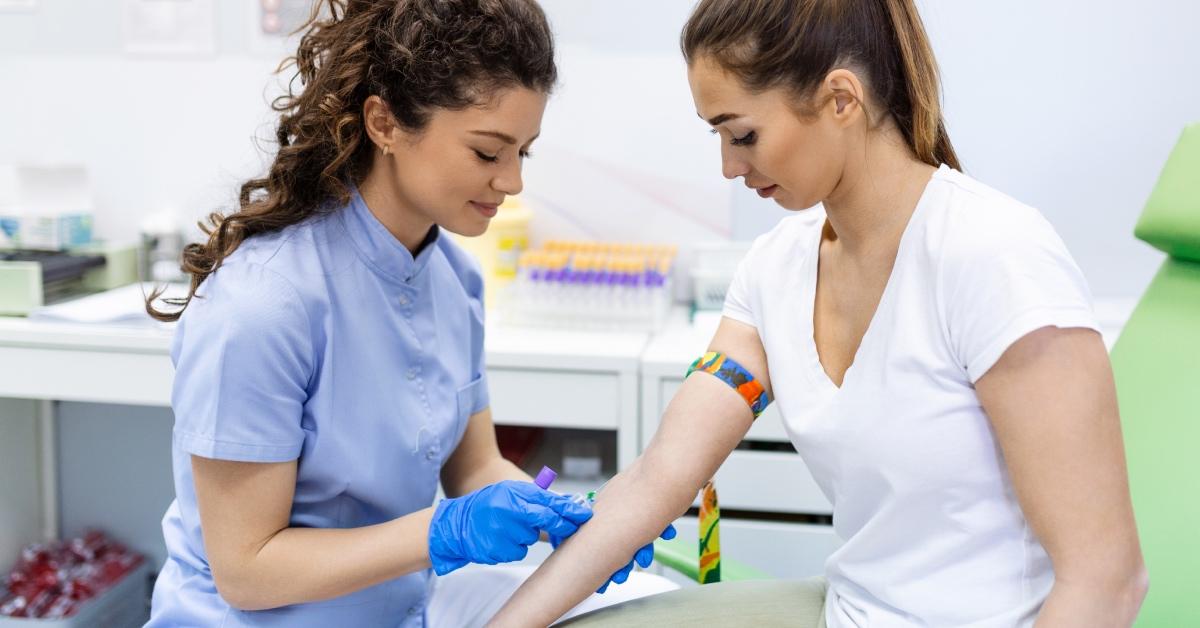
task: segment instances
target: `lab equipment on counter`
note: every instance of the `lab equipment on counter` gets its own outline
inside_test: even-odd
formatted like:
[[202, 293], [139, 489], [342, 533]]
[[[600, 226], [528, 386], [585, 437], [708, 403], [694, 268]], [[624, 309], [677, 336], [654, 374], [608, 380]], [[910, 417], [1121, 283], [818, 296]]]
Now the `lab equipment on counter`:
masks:
[[0, 169], [0, 315], [27, 315], [38, 307], [84, 294], [105, 290], [137, 281], [136, 248], [92, 240], [92, 198], [87, 170], [82, 166], [40, 166], [22, 165]]
[[6, 248], [54, 251], [86, 245], [92, 243], [93, 213], [90, 186], [87, 171], [83, 166], [35, 166], [23, 165], [6, 169], [0, 187], [4, 193], [4, 198], [0, 198], [0, 245]]
[[0, 250], [0, 315], [25, 316], [43, 306], [132, 283], [137, 281], [136, 266], [137, 254], [135, 246], [112, 246], [98, 243], [67, 251]]
[[164, 282], [181, 282], [186, 279], [181, 268], [182, 252], [185, 245], [183, 231], [175, 213], [167, 210], [146, 216], [140, 226], [139, 276], [145, 281]]
[[500, 322], [511, 325], [642, 332], [659, 330], [664, 323], [672, 301], [672, 276], [677, 250], [676, 246], [662, 245], [550, 241], [542, 249], [523, 252], [518, 261], [517, 274], [503, 300]]
[[723, 307], [728, 288], [732, 281], [738, 265], [749, 249], [751, 242], [720, 242], [699, 244], [694, 247], [694, 262], [691, 267], [690, 274], [693, 302], [697, 310], [720, 311]]
[[75, 255], [59, 252], [17, 250], [19, 251], [0, 251], [0, 315], [11, 315], [24, 316], [48, 302], [60, 301], [84, 292], [83, 278], [91, 270], [102, 267], [105, 263], [105, 258], [95, 255]]
[[65, 542], [37, 543], [24, 548], [16, 565], [4, 580], [6, 591], [0, 597], [0, 627], [33, 625], [26, 622], [7, 618], [37, 618], [49, 620], [70, 620], [61, 622], [36, 622], [37, 626], [117, 626], [140, 620], [144, 611], [146, 566], [144, 558], [99, 531], [90, 530], [82, 536]]

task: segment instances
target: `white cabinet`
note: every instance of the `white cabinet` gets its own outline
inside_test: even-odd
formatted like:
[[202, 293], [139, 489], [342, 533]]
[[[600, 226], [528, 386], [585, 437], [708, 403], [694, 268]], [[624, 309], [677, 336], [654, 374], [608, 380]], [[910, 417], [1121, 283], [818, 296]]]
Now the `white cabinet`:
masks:
[[639, 371], [641, 355], [649, 339], [647, 333], [595, 332], [507, 327], [489, 327], [486, 339], [486, 355], [491, 403], [494, 419], [497, 424], [558, 428], [610, 430], [616, 432], [618, 469], [632, 462], [639, 450]]
[[802, 459], [796, 453], [735, 450], [721, 466], [714, 478], [722, 508], [777, 513], [788, 513], [814, 515], [832, 515], [832, 507], [812, 478]]
[[168, 406], [174, 372], [169, 356], [171, 330], [162, 328], [142, 328], [30, 322], [24, 319], [0, 318], [0, 397], [158, 406]]
[[[627, 467], [650, 439], [668, 402], [682, 383], [687, 364], [704, 350], [713, 330], [678, 318], [667, 329], [653, 337], [638, 333], [602, 333], [502, 328], [488, 329], [486, 356], [493, 415], [497, 424], [607, 431], [616, 442], [616, 468]], [[31, 322], [21, 319], [0, 319], [0, 397], [34, 400], [56, 400], [168, 407], [174, 372], [169, 358], [170, 328], [128, 328]], [[60, 491], [50, 470], [55, 470], [53, 440], [38, 435], [54, 426], [53, 405], [24, 401], [0, 405], [10, 417], [3, 432], [8, 449], [0, 451], [9, 478], [0, 511], [26, 513], [23, 519], [14, 522], [17, 535], [0, 535], [0, 564], [12, 558], [21, 544], [35, 540], [31, 535], [56, 533], [59, 514], [54, 508]], [[715, 477], [722, 505], [726, 510], [770, 513], [772, 519], [800, 515], [828, 515], [829, 506], [794, 451], [735, 450]], [[816, 572], [833, 545], [830, 527], [774, 520], [737, 519], [726, 516], [722, 530], [729, 555], [776, 575], [802, 577]], [[761, 443], [788, 442], [773, 407], [757, 420], [747, 439]], [[103, 468], [103, 450], [90, 463]], [[24, 458], [2, 454], [23, 452]]]
[[[45, 400], [160, 407], [169, 407], [174, 372], [169, 355], [172, 336], [171, 327], [129, 327], [33, 322], [24, 319], [0, 318], [0, 467], [5, 481], [0, 499], [0, 570], [12, 562], [21, 546], [45, 536], [58, 536], [60, 515], [56, 509], [61, 491], [52, 472], [56, 467], [54, 438], [42, 435], [55, 426], [54, 405]], [[637, 456], [639, 440], [639, 364], [649, 336], [644, 333], [596, 333], [549, 330], [494, 328], [488, 330], [486, 356], [493, 415], [498, 424], [606, 431], [615, 441], [615, 467], [626, 466]], [[106, 451], [96, 450], [87, 465], [104, 471]], [[146, 471], [170, 474], [169, 466]], [[111, 530], [119, 538], [123, 530]]]
[[616, 373], [586, 373], [488, 367], [488, 384], [494, 421], [498, 424], [512, 424], [545, 427], [560, 427], [584, 429], [618, 429], [621, 421], [621, 393], [619, 377]]

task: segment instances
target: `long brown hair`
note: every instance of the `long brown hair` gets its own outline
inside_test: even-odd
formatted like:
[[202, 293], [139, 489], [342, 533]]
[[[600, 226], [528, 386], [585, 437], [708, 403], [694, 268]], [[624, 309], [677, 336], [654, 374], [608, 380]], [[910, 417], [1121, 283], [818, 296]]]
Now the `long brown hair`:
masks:
[[366, 98], [379, 95], [400, 125], [415, 132], [423, 129], [435, 109], [461, 109], [484, 101], [497, 89], [519, 86], [549, 93], [557, 78], [552, 35], [544, 13], [535, 0], [319, 0], [304, 27], [297, 53], [283, 62], [278, 71], [296, 68], [285, 94], [270, 104], [280, 115], [275, 137], [280, 147], [265, 177], [248, 180], [240, 187], [239, 210], [226, 216], [214, 211], [200, 227], [208, 237], [206, 242], [189, 244], [184, 250], [181, 269], [192, 277], [187, 298], [164, 300], [178, 309], [160, 312], [152, 304], [164, 291], [158, 288], [146, 298], [146, 311], [157, 320], [177, 321], [203, 281], [247, 238], [298, 223], [328, 207], [343, 206], [349, 199], [348, 183], [360, 184], [371, 166], [374, 146], [367, 138], [362, 113]]
[[735, 75], [753, 92], [785, 86], [801, 97], [809, 97], [830, 71], [843, 67], [857, 72], [886, 115], [878, 120], [893, 119], [917, 158], [932, 166], [943, 164], [962, 169], [946, 130], [941, 109], [938, 67], [925, 30], [913, 0], [701, 0], [686, 24], [681, 37], [681, 48], [689, 65], [699, 55], [709, 55], [723, 68]]

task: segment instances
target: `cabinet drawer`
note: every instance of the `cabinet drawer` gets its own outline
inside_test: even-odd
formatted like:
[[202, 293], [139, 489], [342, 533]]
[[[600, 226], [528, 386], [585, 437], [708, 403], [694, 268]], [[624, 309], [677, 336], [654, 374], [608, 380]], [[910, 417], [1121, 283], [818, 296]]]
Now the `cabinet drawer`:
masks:
[[[823, 574], [825, 561], [841, 544], [831, 526], [722, 518], [719, 530], [722, 557], [750, 565], [777, 578], [800, 579]], [[674, 523], [681, 539], [698, 539], [697, 518], [684, 516]], [[664, 570], [665, 576], [670, 574], [670, 570]]]
[[[749, 440], [758, 440], [776, 442], [790, 442], [789, 438], [784, 430], [781, 417], [776, 406], [772, 404], [755, 421], [745, 438]], [[645, 417], [656, 425], [667, 406], [682, 384], [683, 379], [661, 379], [660, 384], [660, 404], [657, 415], [653, 417]]]
[[831, 505], [816, 484], [800, 456], [794, 453], [735, 450], [718, 470], [715, 480], [720, 506], [725, 508], [769, 512], [828, 515], [832, 513]]
[[530, 369], [493, 368], [488, 370], [488, 385], [494, 421], [498, 424], [590, 429], [617, 429], [619, 421], [621, 397], [618, 378], [615, 373], [568, 373]]

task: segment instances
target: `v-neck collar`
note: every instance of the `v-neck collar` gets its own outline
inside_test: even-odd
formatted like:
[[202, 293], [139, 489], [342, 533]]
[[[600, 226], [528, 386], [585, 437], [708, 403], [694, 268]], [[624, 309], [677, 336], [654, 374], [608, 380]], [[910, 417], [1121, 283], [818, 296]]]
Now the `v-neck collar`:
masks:
[[849, 365], [843, 374], [841, 387], [834, 382], [821, 361], [815, 337], [815, 307], [816, 289], [819, 278], [820, 250], [824, 228], [828, 219], [822, 208], [823, 218], [812, 235], [804, 265], [803, 299], [806, 309], [801, 318], [806, 328], [804, 335], [808, 355], [806, 360], [812, 379], [824, 392], [832, 394], [845, 388], [865, 347], [871, 339], [880, 314], [886, 307], [890, 307], [891, 295], [894, 290], [895, 279], [906, 258], [907, 243], [916, 227], [923, 219], [924, 209], [930, 202], [934, 186], [951, 169], [943, 164], [931, 175], [902, 233], [890, 274], [872, 316]]

